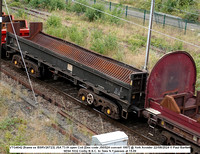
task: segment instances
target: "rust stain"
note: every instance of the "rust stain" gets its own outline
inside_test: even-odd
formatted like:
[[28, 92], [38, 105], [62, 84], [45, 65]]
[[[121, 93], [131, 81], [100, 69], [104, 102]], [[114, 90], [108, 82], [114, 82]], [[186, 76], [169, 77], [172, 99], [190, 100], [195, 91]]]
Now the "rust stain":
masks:
[[43, 34], [43, 33], [39, 33], [32, 38], [31, 39], [32, 41], [48, 49], [73, 60], [79, 63], [87, 66], [91, 68], [100, 72], [104, 73], [104, 74], [117, 79], [121, 81], [129, 84], [131, 80], [130, 77], [131, 74], [135, 72], [133, 69], [122, 66], [116, 63], [117, 62], [110, 61], [104, 57], [103, 56], [99, 56], [93, 53], [83, 49], [75, 47], [71, 44], [66, 43], [61, 40], [56, 40], [50, 37]]

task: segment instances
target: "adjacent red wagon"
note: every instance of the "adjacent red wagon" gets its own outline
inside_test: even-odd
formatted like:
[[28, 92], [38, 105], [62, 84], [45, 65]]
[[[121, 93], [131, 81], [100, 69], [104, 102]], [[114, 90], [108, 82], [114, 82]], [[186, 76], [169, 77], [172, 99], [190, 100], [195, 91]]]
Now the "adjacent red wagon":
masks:
[[13, 23], [19, 23], [20, 29], [20, 34], [18, 35], [23, 36], [29, 36], [29, 30], [28, 25], [26, 20], [15, 20], [13, 15], [9, 15], [11, 16], [4, 14], [6, 13], [2, 12], [2, 36], [1, 40], [3, 45], [6, 41], [6, 31], [7, 33], [6, 24], [9, 23], [10, 23], [10, 19], [11, 19]]
[[[195, 96], [196, 70], [195, 62], [191, 56], [187, 52], [178, 51], [166, 55], [161, 58], [154, 67], [151, 72], [148, 79], [147, 84], [146, 91], [145, 110], [144, 112], [145, 116], [149, 118], [149, 124], [152, 129], [157, 125], [168, 130], [163, 133], [167, 138], [168, 144], [192, 144], [196, 145], [197, 149], [193, 149], [195, 152], [199, 150], [200, 142], [200, 115], [199, 111], [200, 107], [200, 92], [197, 92], [197, 96]], [[185, 138], [188, 142], [185, 143]]]

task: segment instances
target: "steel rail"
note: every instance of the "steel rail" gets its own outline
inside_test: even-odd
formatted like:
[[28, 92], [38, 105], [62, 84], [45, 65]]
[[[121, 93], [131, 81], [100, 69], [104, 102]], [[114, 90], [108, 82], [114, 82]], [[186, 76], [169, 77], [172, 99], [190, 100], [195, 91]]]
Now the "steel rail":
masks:
[[[110, 122], [111, 123], [122, 129], [123, 131], [127, 131], [131, 133], [132, 134], [136, 135], [141, 139], [144, 141], [148, 142], [151, 145], [160, 145], [160, 144], [148, 137], [132, 129], [116, 120], [110, 118], [104, 114], [99, 111], [88, 106], [84, 104], [78, 99], [58, 89], [54, 86], [48, 85], [52, 83], [50, 83], [48, 84], [43, 81], [34, 78], [35, 81], [36, 79], [36, 82], [44, 85], [48, 87], [54, 91], [58, 93], [62, 96], [63, 96], [68, 99], [67, 100], [77, 104], [78, 105], [87, 110], [90, 112], [92, 112], [97, 115], [98, 118], [99, 116], [103, 119]], [[60, 114], [66, 117], [71, 117], [69, 114], [68, 116], [66, 112], [63, 112], [67, 109], [66, 108], [62, 103], [57, 102], [53, 100], [42, 92], [37, 89], [34, 89], [36, 94], [40, 95], [42, 97], [50, 102], [56, 106], [60, 107], [59, 115]], [[0, 71], [1, 71], [8, 76], [10, 76], [12, 79], [17, 81], [24, 86], [29, 89], [30, 89], [30, 87], [26, 82], [21, 80], [15, 76], [13, 75], [2, 67], [1, 66]], [[98, 134], [94, 132], [96, 131], [91, 130], [86, 126], [84, 127], [87, 127], [90, 132], [93, 134]], [[7, 63], [9, 62], [4, 61], [4, 63], [8, 64], [10, 68], [11, 67], [15, 67], [10, 64]], [[22, 70], [20, 73], [24, 74], [24, 72]], [[74, 121], [78, 123], [78, 120], [76, 120]], [[81, 125], [83, 125], [82, 123]]]
[[[70, 119], [72, 122], [77, 123], [80, 127], [85, 129], [90, 133], [94, 135], [98, 134], [92, 130], [79, 121], [75, 119], [75, 118], [71, 116], [62, 109], [63, 107], [63, 105], [54, 101], [49, 97], [40, 91], [34, 88], [35, 92], [46, 100], [50, 102], [52, 104], [59, 107], [59, 110], [56, 112], [59, 114], [63, 117]], [[84, 144], [80, 139], [72, 135], [66, 131], [66, 130], [59, 126], [55, 124], [52, 124], [53, 129], [54, 128], [64, 135], [66, 135], [67, 134], [71, 140], [75, 143], [79, 145], [81, 144], [82, 145]], [[14, 80], [18, 82], [22, 85], [28, 89], [31, 89], [30, 85], [26, 82], [17, 77], [10, 72], [5, 69], [1, 67], [0, 68], [0, 72], [2, 72], [6, 75], [10, 77]], [[25, 101], [26, 102], [30, 105], [35, 108], [37, 108], [38, 107], [29, 102]], [[10, 66], [12, 66], [5, 61], [1, 59], [0, 66], [2, 62], [2, 61]], [[49, 116], [47, 115], [49, 114], [45, 113], [46, 116]], [[19, 73], [23, 73], [25, 72], [21, 72]]]

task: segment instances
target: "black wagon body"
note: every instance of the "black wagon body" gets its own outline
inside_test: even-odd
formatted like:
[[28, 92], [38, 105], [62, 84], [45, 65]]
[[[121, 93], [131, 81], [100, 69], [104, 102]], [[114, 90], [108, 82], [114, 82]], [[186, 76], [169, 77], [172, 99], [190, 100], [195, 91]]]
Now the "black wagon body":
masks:
[[[127, 113], [134, 111], [139, 112], [144, 106], [144, 97], [147, 73], [143, 71], [108, 57], [101, 55], [89, 50], [67, 41], [48, 35], [42, 32], [42, 23], [30, 23], [30, 37], [21, 37], [17, 35], [22, 52], [26, 59], [32, 61], [30, 65], [34, 68], [34, 64], [38, 66], [35, 69], [35, 73], [39, 76], [41, 68], [40, 67], [45, 65], [53, 71], [55, 75], [59, 75], [71, 79], [76, 85], [82, 85], [83, 89], [87, 89], [89, 89], [95, 98], [96, 94], [99, 98], [97, 99], [103, 98], [118, 107], [119, 107], [118, 112], [125, 118], [127, 117]], [[5, 48], [8, 53], [12, 53], [12, 57], [19, 53], [19, 51], [14, 34], [8, 31], [7, 35]], [[82, 94], [85, 94], [84, 90], [83, 90]]]

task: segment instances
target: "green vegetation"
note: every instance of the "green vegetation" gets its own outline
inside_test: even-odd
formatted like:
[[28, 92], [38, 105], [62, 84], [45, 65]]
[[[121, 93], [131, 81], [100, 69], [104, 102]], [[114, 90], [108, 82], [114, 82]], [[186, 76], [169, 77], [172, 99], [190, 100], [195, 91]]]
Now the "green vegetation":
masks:
[[90, 49], [102, 54], [108, 54], [108, 51], [112, 51], [117, 50], [117, 49], [119, 45], [118, 46], [118, 41], [116, 35], [112, 34], [111, 33], [107, 35], [103, 35], [103, 32], [98, 30], [94, 30], [92, 34], [92, 36], [91, 40], [92, 40]]
[[82, 13], [86, 12], [87, 7], [80, 4], [89, 5], [86, 1], [87, 0], [78, 0], [79, 3], [81, 3], [81, 4], [75, 3], [74, 2], [72, 6], [71, 4], [71, 9], [69, 9], [79, 14]]
[[50, 11], [57, 10], [63, 10], [67, 7], [66, 6], [65, 0], [19, 0], [22, 4], [25, 3], [25, 4], [31, 6], [29, 7], [37, 8], [41, 8], [46, 9]]
[[46, 28], [45, 32], [46, 30], [46, 34], [47, 33], [53, 36], [55, 36], [59, 38], [63, 38], [62, 39], [66, 38], [66, 30], [67, 29], [63, 28], [61, 21], [61, 18], [58, 17], [54, 15], [50, 16], [47, 20], [45, 24]]
[[200, 92], [200, 54], [198, 53], [197, 53], [193, 54], [193, 55], [195, 62], [197, 70], [197, 77], [196, 80], [197, 78], [196, 85], [196, 90], [199, 90]]
[[21, 3], [16, 1], [13, 2], [9, 5], [12, 7], [20, 7], [21, 5]]
[[15, 118], [6, 118], [1, 121], [0, 122], [0, 133], [4, 135], [1, 135], [0, 144], [0, 148], [3, 154], [4, 153], [9, 153], [9, 146], [12, 145], [25, 145], [25, 143], [27, 140], [26, 136], [24, 135], [26, 131], [27, 125], [26, 127], [27, 122], [22, 119], [14, 117]]
[[[183, 45], [182, 42], [176, 42], [172, 44], [167, 43], [164, 39], [153, 37], [151, 39], [151, 45], [157, 48], [167, 52], [179, 50], [182, 50], [183, 49]], [[147, 40], [146, 36], [139, 35], [135, 35], [128, 40], [129, 47], [131, 51], [136, 51], [139, 49], [137, 48], [145, 47], [146, 45]]]
[[141, 35], [137, 35], [133, 36], [128, 40], [129, 48], [131, 51], [135, 51], [139, 48], [144, 47], [146, 44], [146, 37], [145, 37]]
[[16, 14], [18, 18], [25, 19], [27, 18], [27, 14], [26, 13], [23, 9], [19, 9]]
[[81, 30], [76, 27], [78, 26], [67, 27], [63, 26], [61, 22], [61, 18], [54, 15], [51, 15], [47, 20], [45, 24], [46, 26], [45, 32], [49, 34], [50, 35], [55, 36], [59, 38], [65, 39], [67, 38], [71, 41], [79, 45], [82, 45], [82, 47], [85, 43], [85, 39], [86, 41], [88, 33], [87, 29], [81, 29]]
[[[199, 5], [198, 1], [192, 0], [156, 0], [155, 3], [155, 11], [160, 12], [161, 12], [178, 16], [184, 19], [186, 19], [192, 21], [198, 21], [198, 14], [199, 14], [198, 10], [200, 10], [200, 3]], [[130, 5], [136, 8], [138, 8], [146, 10], [150, 10], [151, 2], [151, 0], [145, 0], [147, 1], [141, 0], [119, 0], [118, 2], [121, 4], [126, 5]]]
[[[96, 9], [98, 9], [96, 10], [89, 8], [87, 8], [86, 11], [85, 16], [90, 20], [88, 21], [93, 21], [101, 18], [105, 15], [101, 12], [99, 12], [101, 11], [105, 11], [105, 9], [104, 5], [100, 4], [95, 4], [91, 6]], [[99, 11], [97, 11], [97, 10], [101, 10]]]
[[46, 22], [47, 28], [51, 27], [58, 28], [56, 27], [61, 27], [62, 23], [61, 22], [61, 18], [58, 17], [54, 15], [53, 15], [49, 17]]
[[[108, 15], [105, 15], [105, 16], [106, 21], [110, 21], [108, 22], [113, 23], [118, 24], [122, 22], [122, 21], [119, 20], [121, 19], [116, 18], [117, 17], [120, 17], [121, 18], [123, 13], [122, 5], [116, 5], [116, 7], [111, 11], [107, 11], [109, 14], [114, 15], [112, 16]], [[117, 16], [115, 17], [112, 17], [114, 16]]]
[[85, 43], [86, 38], [87, 40], [88, 33], [87, 29], [83, 28], [80, 30], [75, 26], [71, 26], [73, 27], [68, 27], [67, 30], [67, 35], [72, 42], [74, 42], [79, 45], [84, 45]]

